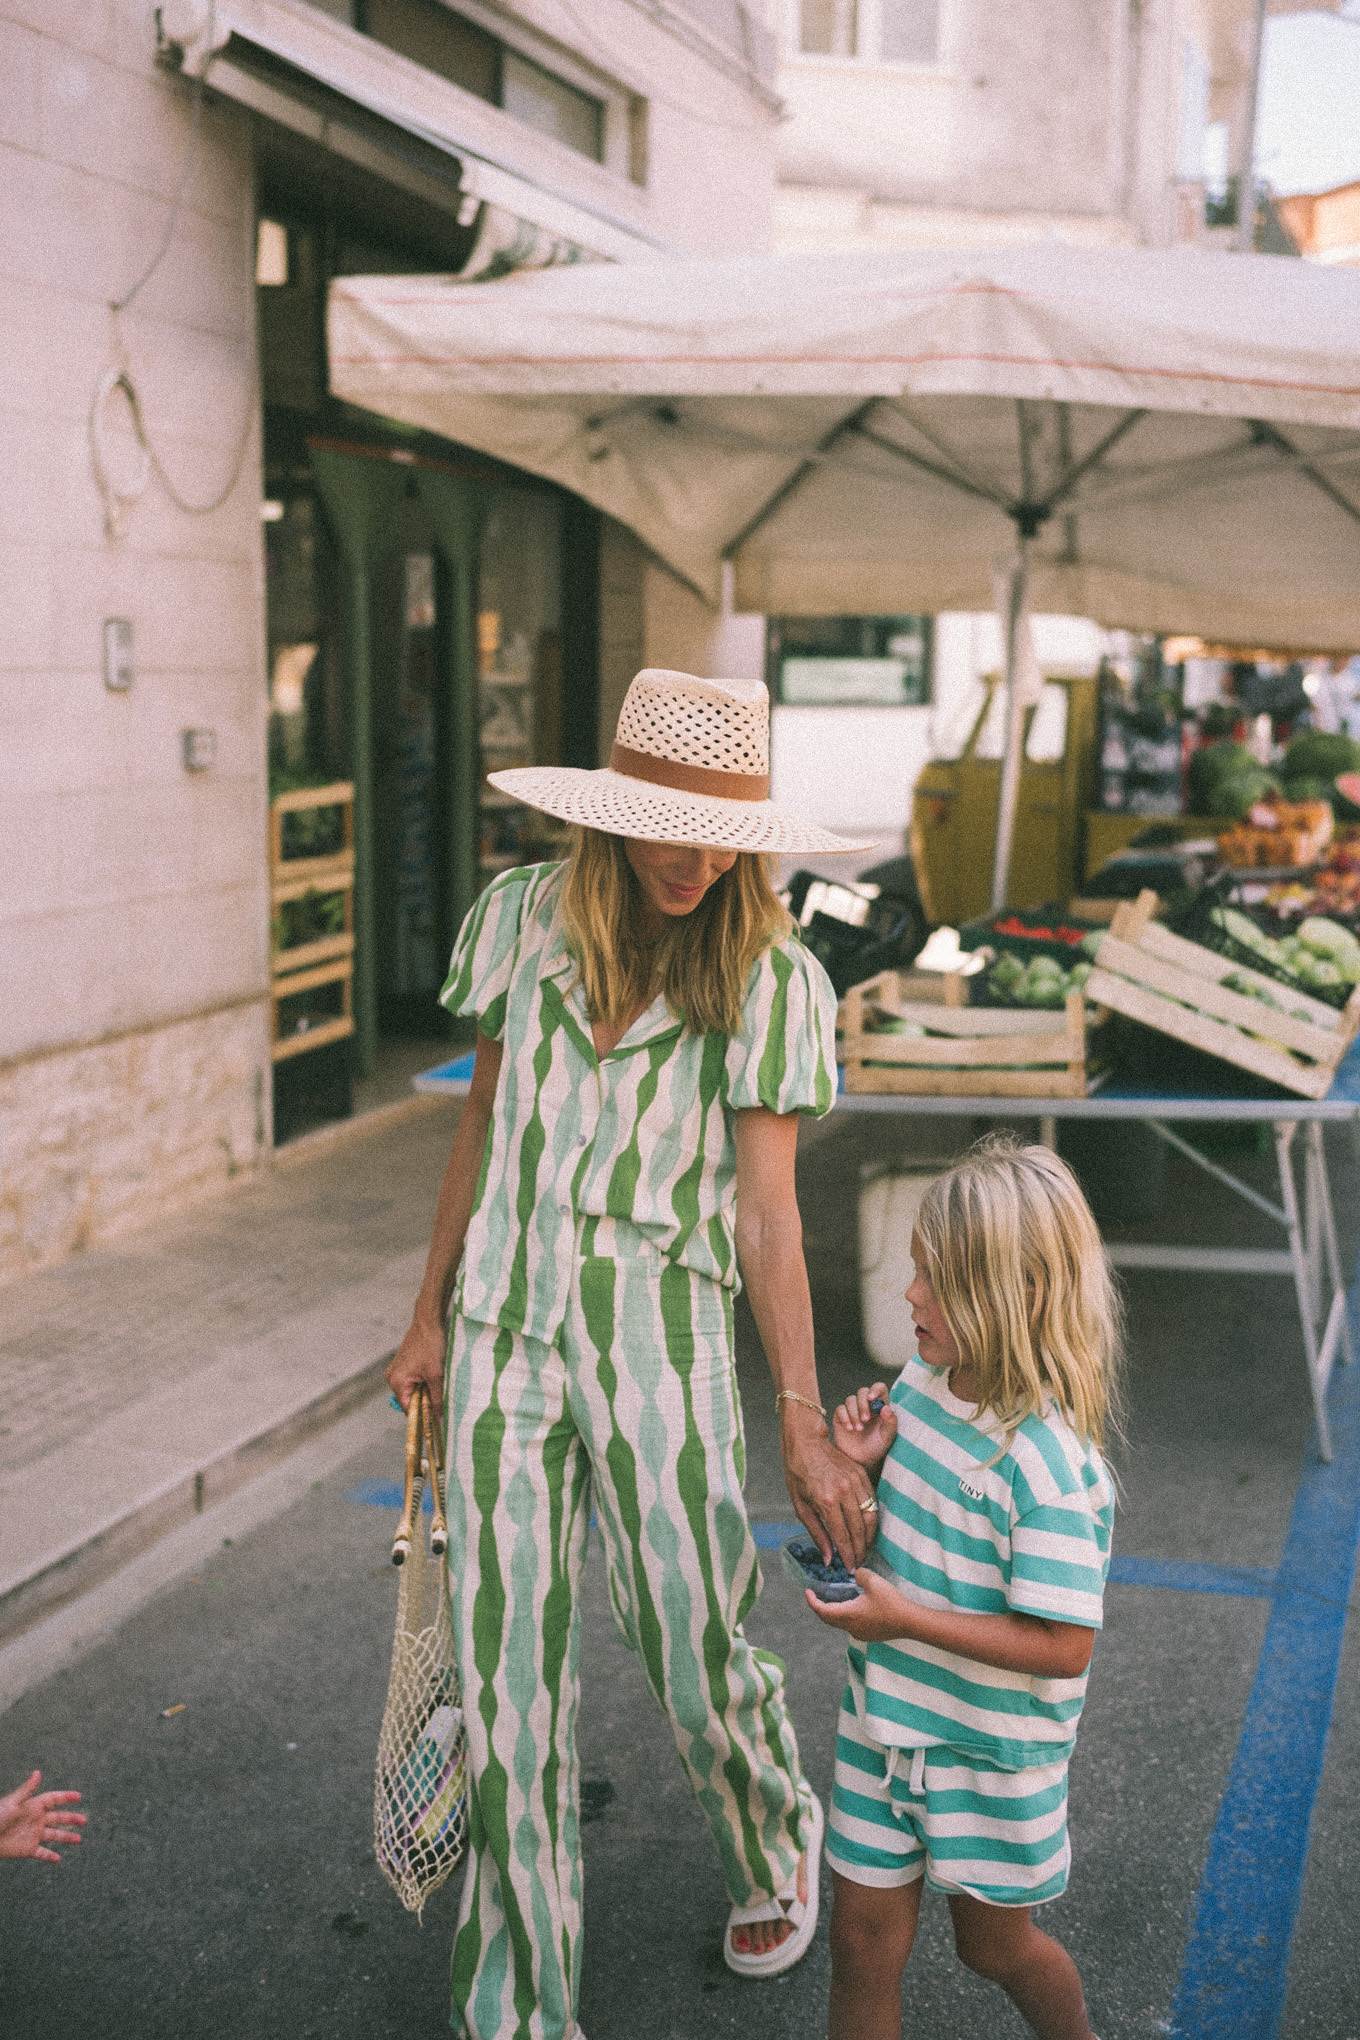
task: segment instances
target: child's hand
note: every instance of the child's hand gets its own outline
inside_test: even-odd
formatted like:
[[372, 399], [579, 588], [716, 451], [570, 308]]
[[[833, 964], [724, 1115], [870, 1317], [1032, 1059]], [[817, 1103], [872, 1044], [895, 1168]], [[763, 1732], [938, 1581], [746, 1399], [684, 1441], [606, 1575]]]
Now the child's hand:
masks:
[[[887, 1401], [888, 1391], [884, 1383], [876, 1383], [849, 1396], [833, 1413], [833, 1437], [836, 1448], [861, 1465], [874, 1466], [884, 1459], [897, 1434], [897, 1413]], [[880, 1407], [876, 1413], [869, 1405], [876, 1401]]]
[[80, 1801], [79, 1791], [51, 1791], [40, 1794], [41, 1773], [35, 1770], [24, 1783], [0, 1800], [0, 1858], [27, 1858], [53, 1863], [62, 1861], [57, 1845], [78, 1845], [82, 1839], [77, 1829], [86, 1825], [86, 1816], [68, 1810], [72, 1803]]
[[914, 1604], [878, 1574], [864, 1566], [853, 1574], [862, 1591], [860, 1597], [852, 1601], [832, 1604], [820, 1601], [811, 1589], [806, 1590], [806, 1600], [813, 1612], [829, 1626], [839, 1629], [860, 1642], [889, 1641], [901, 1639], [911, 1634], [911, 1618]]

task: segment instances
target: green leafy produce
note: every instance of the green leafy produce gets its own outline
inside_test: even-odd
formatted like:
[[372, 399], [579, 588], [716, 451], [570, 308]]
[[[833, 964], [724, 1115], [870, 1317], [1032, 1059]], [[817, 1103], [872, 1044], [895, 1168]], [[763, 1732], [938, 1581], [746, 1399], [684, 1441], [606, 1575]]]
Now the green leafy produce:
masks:
[[890, 1035], [909, 1038], [923, 1038], [927, 1031], [924, 1026], [903, 1016], [878, 1013], [869, 1016], [866, 1020], [866, 1032], [882, 1035]]
[[1309, 779], [1322, 782], [1327, 786], [1329, 798], [1332, 783], [1338, 775], [1360, 770], [1360, 742], [1342, 733], [1308, 730], [1294, 737], [1286, 750], [1283, 771], [1286, 781]]
[[1340, 924], [1324, 917], [1309, 917], [1300, 923], [1295, 938], [1304, 950], [1335, 965], [1344, 981], [1352, 984], [1360, 982], [1360, 942], [1352, 932]]
[[1191, 755], [1188, 768], [1187, 779], [1191, 810], [1195, 813], [1221, 813], [1221, 809], [1209, 805], [1212, 795], [1221, 782], [1259, 768], [1246, 746], [1230, 738], [1201, 747]]
[[1011, 952], [1003, 951], [989, 969], [987, 980], [990, 995], [995, 1004], [1053, 1010], [1062, 1008], [1069, 993], [1083, 989], [1092, 967], [1091, 961], [1082, 960], [1067, 970], [1054, 958], [1042, 954], [1024, 963]]
[[1286, 778], [1284, 785], [1285, 798], [1293, 803], [1319, 799], [1332, 804], [1336, 796], [1331, 782], [1318, 778], [1303, 777], [1299, 778]]
[[1237, 821], [1244, 819], [1252, 806], [1269, 795], [1281, 793], [1281, 783], [1276, 776], [1253, 763], [1246, 768], [1217, 780], [1208, 792], [1206, 812], [1211, 816]]

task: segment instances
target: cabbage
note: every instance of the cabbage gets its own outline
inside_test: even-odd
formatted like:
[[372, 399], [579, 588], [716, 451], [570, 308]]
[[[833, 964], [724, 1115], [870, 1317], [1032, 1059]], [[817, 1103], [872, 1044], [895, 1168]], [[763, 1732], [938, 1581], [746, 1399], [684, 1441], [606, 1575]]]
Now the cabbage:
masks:
[[1195, 813], [1220, 812], [1209, 805], [1212, 793], [1223, 780], [1256, 769], [1256, 762], [1244, 744], [1228, 739], [1207, 745], [1194, 752], [1189, 760], [1187, 778], [1191, 811]]
[[1308, 779], [1326, 782], [1330, 793], [1331, 784], [1339, 774], [1360, 770], [1360, 743], [1345, 734], [1308, 729], [1295, 737], [1286, 750], [1283, 769], [1285, 779], [1289, 781]]
[[1360, 982], [1360, 941], [1344, 926], [1323, 917], [1308, 917], [1299, 925], [1296, 938], [1306, 950], [1336, 966], [1344, 980], [1351, 983]]

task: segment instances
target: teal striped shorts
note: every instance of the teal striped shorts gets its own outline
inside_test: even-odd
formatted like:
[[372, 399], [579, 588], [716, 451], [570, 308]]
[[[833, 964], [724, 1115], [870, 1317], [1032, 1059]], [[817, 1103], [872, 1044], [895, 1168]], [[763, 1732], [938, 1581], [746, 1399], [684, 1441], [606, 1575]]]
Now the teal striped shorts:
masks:
[[833, 1868], [853, 1883], [881, 1887], [904, 1887], [924, 1875], [929, 1889], [1003, 1905], [1031, 1905], [1058, 1897], [1066, 1887], [1071, 1854], [1066, 1823], [1067, 1759], [1017, 1772], [994, 1768], [941, 1744], [914, 1749], [885, 1747], [865, 1732], [863, 1686], [851, 1676], [838, 1720], [834, 1787], [826, 1853]]

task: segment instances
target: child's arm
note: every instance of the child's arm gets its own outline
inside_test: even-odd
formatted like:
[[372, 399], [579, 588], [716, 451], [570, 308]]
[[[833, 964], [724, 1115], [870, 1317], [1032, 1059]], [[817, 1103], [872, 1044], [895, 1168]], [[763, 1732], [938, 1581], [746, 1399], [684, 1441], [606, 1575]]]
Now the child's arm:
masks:
[[820, 1619], [861, 1642], [913, 1640], [1004, 1670], [1057, 1679], [1076, 1678], [1086, 1671], [1093, 1651], [1094, 1632], [1091, 1628], [1013, 1612], [990, 1614], [922, 1607], [866, 1567], [855, 1573], [862, 1597], [847, 1603], [823, 1603], [808, 1589], [807, 1602]]

